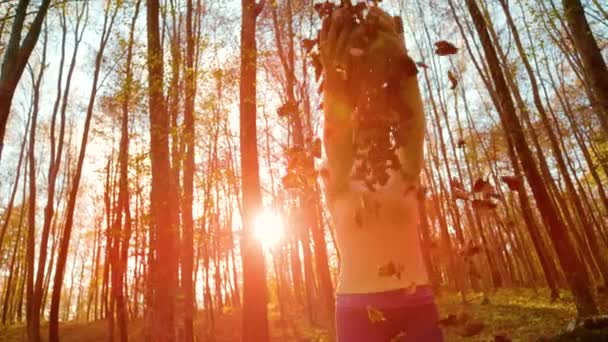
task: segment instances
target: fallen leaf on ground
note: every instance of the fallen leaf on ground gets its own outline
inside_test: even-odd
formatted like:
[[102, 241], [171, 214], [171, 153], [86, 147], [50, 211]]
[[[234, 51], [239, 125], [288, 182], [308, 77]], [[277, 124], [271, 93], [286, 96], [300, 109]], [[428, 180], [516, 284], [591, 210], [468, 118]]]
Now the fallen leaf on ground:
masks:
[[463, 337], [469, 337], [477, 335], [482, 332], [485, 327], [484, 323], [478, 320], [473, 320], [466, 324], [464, 328], [459, 334]]

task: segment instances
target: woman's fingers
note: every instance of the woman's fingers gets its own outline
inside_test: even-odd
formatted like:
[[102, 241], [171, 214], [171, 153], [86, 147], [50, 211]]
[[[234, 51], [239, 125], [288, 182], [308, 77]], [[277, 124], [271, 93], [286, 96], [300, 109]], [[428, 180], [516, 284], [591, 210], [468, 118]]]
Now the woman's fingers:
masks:
[[376, 7], [372, 7], [369, 9], [368, 18], [376, 19], [380, 30], [386, 32], [393, 33], [397, 33], [397, 29], [393, 17], [381, 9]]
[[341, 32], [338, 37], [335, 48], [335, 54], [334, 54], [336, 66], [339, 66], [343, 68], [348, 68], [350, 64], [349, 47], [352, 35], [353, 35], [355, 27], [355, 23], [349, 20], [343, 27]]
[[327, 17], [323, 19], [322, 26], [319, 36], [319, 40], [321, 44], [325, 44], [327, 40], [328, 35], [330, 26], [331, 18]]
[[326, 41], [326, 45], [329, 49], [328, 53], [331, 56], [335, 55], [336, 49], [336, 44], [339, 37], [343, 29], [346, 22], [347, 17], [343, 9], [338, 10], [334, 11], [331, 17], [331, 23], [327, 37]]

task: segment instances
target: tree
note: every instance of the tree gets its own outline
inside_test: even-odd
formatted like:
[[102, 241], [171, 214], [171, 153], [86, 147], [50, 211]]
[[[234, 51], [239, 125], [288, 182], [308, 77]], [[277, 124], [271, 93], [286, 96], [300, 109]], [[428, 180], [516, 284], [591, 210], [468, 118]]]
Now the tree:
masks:
[[260, 208], [261, 199], [257, 144], [256, 106], [256, 73], [257, 67], [256, 20], [264, 5], [264, 0], [256, 4], [255, 0], [242, 0], [241, 52], [240, 101], [240, 137], [243, 214], [242, 218], [244, 234], [241, 243], [241, 250], [243, 265], [243, 339], [264, 342], [269, 340], [267, 309], [267, 290], [265, 274], [265, 259], [260, 244], [255, 240], [253, 226], [254, 218]]
[[173, 187], [170, 161], [169, 140], [169, 119], [164, 98], [163, 75], [163, 52], [161, 45], [159, 27], [159, 0], [146, 0], [147, 8], [147, 36], [148, 44], [147, 57], [148, 79], [148, 95], [150, 122], [150, 153], [152, 173], [151, 196], [151, 204], [153, 245], [155, 257], [150, 266], [150, 276], [152, 296], [151, 310], [152, 320], [150, 328], [152, 333], [151, 338], [155, 341], [175, 341], [175, 301], [178, 282], [177, 273], [178, 260], [177, 255], [177, 210], [176, 195]]
[[49, 322], [49, 341], [54, 342], [59, 341], [59, 312], [61, 295], [66, 266], [74, 220], [74, 215], [79, 187], [81, 179], [85, 155], [87, 150], [88, 138], [92, 120], [103, 56], [108, 41], [111, 34], [115, 19], [120, 5], [109, 1], [105, 5], [103, 26], [97, 52], [95, 58], [95, 65], [89, 99], [87, 106], [86, 114], [76, 169], [75, 173], [73, 177], [68, 197], [68, 202], [66, 210], [67, 214], [62, 236], [60, 241], [53, 283]]
[[605, 134], [608, 137], [608, 68], [592, 32], [586, 17], [585, 12], [580, 0], [563, 0], [562, 2], [567, 24], [571, 34], [574, 45], [581, 58], [584, 74], [596, 98], [594, 102], [597, 107], [596, 112]]
[[135, 4], [135, 10], [131, 21], [125, 66], [125, 77], [120, 99], [121, 115], [121, 131], [119, 149], [119, 187], [113, 225], [109, 236], [112, 242], [110, 256], [112, 289], [110, 311], [108, 315], [110, 327], [110, 339], [113, 339], [114, 311], [116, 311], [116, 317], [118, 321], [120, 342], [128, 342], [127, 307], [127, 301], [124, 286], [128, 257], [129, 244], [132, 232], [132, 224], [128, 178], [129, 150], [129, 114], [131, 110], [131, 104], [135, 89], [134, 84], [132, 66], [135, 28], [141, 1], [137, 0]]
[[193, 330], [193, 317], [195, 292], [193, 274], [194, 268], [194, 237], [193, 230], [194, 226], [192, 209], [193, 203], [195, 163], [195, 152], [194, 109], [196, 86], [195, 49], [195, 34], [193, 30], [194, 19], [193, 14], [194, 10], [192, 0], [187, 0], [186, 9], [186, 53], [184, 123], [185, 158], [183, 172], [182, 218], [183, 222], [182, 279], [182, 288], [184, 295], [184, 341], [189, 342], [194, 341]]
[[30, 0], [19, 0], [16, 10], [12, 28], [8, 44], [5, 51], [0, 72], [0, 162], [2, 155], [5, 132], [11, 107], [13, 97], [18, 84], [31, 53], [36, 44], [45, 18], [50, 4], [50, 0], [43, 0], [40, 5], [37, 13], [29, 28], [25, 37], [22, 42], [23, 29]]

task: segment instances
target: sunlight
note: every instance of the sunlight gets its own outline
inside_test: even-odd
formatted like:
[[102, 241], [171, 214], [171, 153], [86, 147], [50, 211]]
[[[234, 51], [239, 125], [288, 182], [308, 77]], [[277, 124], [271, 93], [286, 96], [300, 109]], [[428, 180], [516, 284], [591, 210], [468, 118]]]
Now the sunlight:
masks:
[[283, 221], [280, 215], [269, 209], [265, 209], [259, 214], [258, 214], [255, 220], [254, 227], [255, 238], [260, 242], [265, 249], [271, 249], [279, 243], [283, 237], [284, 233], [284, 228]]

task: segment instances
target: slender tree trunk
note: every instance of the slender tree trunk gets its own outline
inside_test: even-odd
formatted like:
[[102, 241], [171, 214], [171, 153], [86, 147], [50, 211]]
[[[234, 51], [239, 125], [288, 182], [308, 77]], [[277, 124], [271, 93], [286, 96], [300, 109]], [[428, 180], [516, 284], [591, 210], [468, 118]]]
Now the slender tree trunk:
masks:
[[[5, 219], [0, 230], [0, 254], [2, 251], [2, 247], [4, 240], [4, 238], [8, 228], [14, 206], [14, 202], [18, 187], [19, 187], [19, 180], [21, 176], [22, 167], [21, 167], [24, 157], [25, 148], [27, 145], [27, 140], [31, 118], [31, 108], [28, 116], [22, 142], [21, 144], [17, 166], [16, 168], [15, 181], [12, 188], [8, 204], [2, 218]], [[35, 85], [34, 76], [32, 73], [32, 80]], [[45, 69], [44, 65], [41, 65], [41, 69]]]
[[88, 139], [96, 96], [103, 55], [118, 9], [116, 5], [112, 12], [112, 4], [107, 2], [105, 11], [103, 28], [99, 48], [96, 55], [92, 86], [89, 98], [80, 149], [75, 173], [73, 177], [66, 210], [67, 214], [66, 220], [59, 247], [52, 292], [49, 325], [49, 342], [59, 342], [59, 336], [58, 322], [59, 318], [59, 307], [66, 264], [68, 255], [77, 197], [87, 147]]
[[184, 126], [185, 159], [184, 163], [183, 176], [182, 216], [183, 226], [182, 249], [182, 288], [184, 295], [184, 341], [189, 342], [194, 341], [193, 324], [193, 319], [195, 291], [193, 279], [194, 239], [193, 229], [194, 225], [192, 211], [194, 187], [195, 157], [194, 107], [196, 87], [196, 71], [194, 63], [195, 37], [193, 30], [193, 9], [192, 0], [187, 0], [186, 9], [186, 52]]
[[169, 140], [169, 119], [163, 92], [163, 55], [159, 32], [159, 0], [147, 0], [148, 59], [147, 60], [149, 80], [150, 148], [152, 167], [152, 186], [151, 191], [152, 221], [155, 226], [156, 234], [155, 248], [156, 254], [151, 275], [152, 287], [154, 292], [152, 312], [152, 334], [151, 338], [155, 341], [173, 341], [175, 337], [175, 306], [178, 281], [177, 274], [178, 258], [176, 249], [178, 222], [176, 203], [177, 195], [174, 191], [170, 161]]
[[[26, 210], [26, 206], [22, 205], [21, 207], [18, 226], [15, 241], [10, 259], [9, 276], [5, 284], [5, 289], [2, 310], [2, 324], [6, 326], [8, 310], [11, 305], [10, 301], [12, 293], [16, 292], [19, 279], [19, 267], [15, 267], [18, 257], [17, 253], [21, 244], [23, 223]], [[27, 180], [26, 175], [24, 172], [23, 198], [26, 198]], [[15, 282], [13, 285], [13, 280], [15, 277]]]
[[243, 340], [264, 342], [269, 340], [269, 336], [267, 312], [267, 290], [265, 274], [265, 261], [263, 252], [259, 243], [255, 240], [253, 226], [254, 218], [258, 210], [261, 201], [257, 144], [256, 105], [256, 62], [257, 58], [256, 35], [256, 19], [263, 6], [263, 1], [257, 5], [255, 0], [242, 0], [241, 55], [240, 102], [240, 131], [241, 165], [243, 204], [243, 222], [244, 234], [241, 244], [241, 249], [243, 268]]
[[26, 254], [26, 273], [27, 277], [26, 284], [26, 316], [28, 341], [32, 342], [36, 342], [40, 341], [40, 314], [32, 309], [35, 303], [34, 292], [34, 286], [35, 276], [34, 272], [35, 254], [36, 213], [37, 194], [36, 177], [35, 145], [38, 113], [39, 109], [40, 88], [45, 68], [44, 63], [46, 62], [47, 30], [45, 30], [45, 37], [44, 41], [41, 68], [34, 84], [33, 104], [29, 142], [28, 160], [29, 168], [29, 189], [28, 212], [28, 224]]
[[51, 1], [49, 0], [42, 0], [38, 8], [36, 15], [33, 20], [28, 26], [27, 33], [22, 41], [22, 37], [25, 20], [30, 0], [19, 0], [17, 6], [8, 44], [6, 45], [0, 71], [0, 162], [4, 143], [4, 138], [12, 101], [15, 91], [31, 53], [36, 44]]
[[604, 131], [605, 136], [608, 137], [608, 68], [592, 32], [586, 17], [583, 6], [579, 0], [562, 0], [563, 9], [565, 13], [566, 21], [575, 47], [581, 58], [585, 77], [586, 77], [596, 99], [591, 99], [599, 107], [597, 112], [599, 120]]

